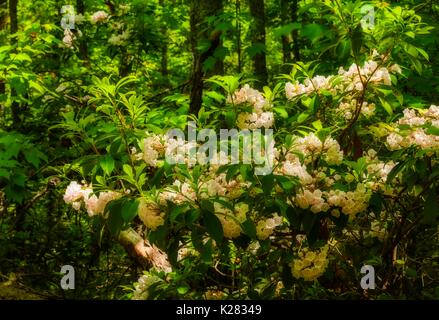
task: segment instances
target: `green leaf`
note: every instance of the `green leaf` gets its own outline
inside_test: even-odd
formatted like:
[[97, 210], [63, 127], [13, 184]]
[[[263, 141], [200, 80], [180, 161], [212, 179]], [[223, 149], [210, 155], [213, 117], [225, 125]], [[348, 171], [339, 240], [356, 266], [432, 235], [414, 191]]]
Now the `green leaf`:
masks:
[[301, 35], [305, 38], [307, 38], [312, 41], [310, 42], [315, 42], [323, 36], [324, 32], [323, 26], [318, 24], [313, 23], [305, 25], [300, 31]]
[[0, 178], [2, 177], [8, 179], [10, 177], [10, 173], [5, 169], [4, 168], [0, 168]]
[[434, 126], [429, 126], [426, 131], [426, 133], [430, 135], [434, 135], [439, 136], [439, 128]]
[[137, 215], [138, 212], [139, 202], [137, 199], [128, 199], [126, 200], [125, 200], [122, 206], [122, 217], [125, 222], [129, 222], [133, 220]]
[[182, 214], [185, 211], [186, 207], [187, 206], [175, 206], [171, 211], [169, 217], [170, 222], [174, 222], [178, 216]]
[[234, 111], [228, 111], [227, 113], [226, 111], [225, 118], [226, 122], [229, 128], [233, 128], [235, 125], [236, 119], [236, 115]]
[[256, 239], [256, 227], [253, 221], [248, 219], [241, 224], [242, 232], [252, 239]]
[[381, 103], [382, 106], [389, 115], [392, 115], [393, 113], [393, 109], [389, 102], [388, 102], [382, 98], [380, 96], [379, 99]]
[[177, 288], [177, 292], [181, 295], [183, 295], [187, 293], [190, 289], [191, 288], [187, 285], [183, 285], [178, 287]]
[[274, 107], [273, 110], [283, 118], [286, 119], [288, 118], [288, 113], [284, 108]]
[[123, 170], [126, 175], [127, 173], [127, 176], [133, 179], [134, 179], [132, 167], [130, 165], [126, 164], [123, 165]]
[[351, 37], [352, 49], [354, 56], [358, 56], [360, 54], [361, 48], [363, 44], [363, 34], [361, 24], [358, 24], [351, 34]]
[[261, 180], [262, 186], [261, 186], [265, 195], [269, 195], [273, 189], [275, 184], [275, 180], [274, 175], [271, 174], [269, 175], [262, 176]]
[[[115, 164], [114, 160], [111, 156], [111, 155], [108, 154], [101, 158], [100, 165], [106, 175], [110, 175], [114, 169]], [[131, 170], [131, 167], [130, 168]]]
[[250, 57], [251, 58], [252, 58], [258, 54], [262, 53], [266, 51], [266, 47], [264, 43], [256, 43], [246, 49], [247, 52]]
[[210, 239], [205, 243], [207, 244], [202, 245], [201, 252], [200, 251], [202, 261], [207, 264], [211, 264], [212, 262], [212, 256], [213, 252], [212, 239]]
[[277, 177], [276, 175], [276, 180], [280, 185], [286, 192], [291, 192], [293, 189], [295, 185], [295, 183], [289, 178], [285, 176], [278, 175]]
[[123, 208], [123, 201], [119, 200], [116, 200], [111, 202], [107, 204], [106, 209], [109, 213], [107, 221], [107, 225], [109, 230], [112, 235], [117, 236], [124, 227], [124, 220], [122, 216]]
[[435, 188], [433, 188], [435, 187], [431, 188], [427, 196], [424, 204], [424, 208], [423, 215], [424, 215], [423, 222], [429, 224], [434, 223], [439, 216], [439, 205], [437, 200], [437, 196]]
[[221, 243], [223, 239], [223, 232], [222, 225], [220, 221], [216, 215], [210, 212], [206, 211], [203, 214], [204, 227], [205, 226], [207, 231], [210, 235], [217, 243]]
[[273, 31], [273, 35], [275, 38], [279, 38], [283, 36], [289, 35], [294, 30], [296, 30], [301, 28], [301, 24], [299, 23], [292, 23], [285, 25], [278, 28]]
[[387, 177], [386, 183], [389, 184], [390, 184], [400, 171], [407, 165], [407, 161], [401, 161], [403, 162], [399, 162], [390, 172]]

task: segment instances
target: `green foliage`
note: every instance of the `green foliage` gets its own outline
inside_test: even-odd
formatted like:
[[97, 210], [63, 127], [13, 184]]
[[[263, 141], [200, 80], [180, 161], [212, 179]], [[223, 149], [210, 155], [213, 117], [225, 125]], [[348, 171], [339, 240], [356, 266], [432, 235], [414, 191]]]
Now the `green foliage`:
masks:
[[[437, 144], [438, 128], [428, 110], [439, 102], [438, 5], [431, 1], [299, 1], [296, 10], [290, 0], [286, 11], [279, 1], [265, 0], [266, 39], [252, 40], [253, 24], [247, 2], [223, 1], [217, 15], [202, 17], [197, 34], [191, 22], [194, 14], [189, 1], [77, 1], [84, 5], [70, 33], [60, 28], [59, 2], [51, 1], [19, 2], [18, 32], [11, 36], [7, 28], [0, 30], [0, 277], [9, 289], [22, 282], [49, 298], [142, 299], [426, 299], [439, 299], [438, 230], [439, 217]], [[243, 129], [263, 112], [272, 117], [257, 128], [274, 129], [276, 159], [272, 173], [258, 176], [256, 162], [213, 165], [170, 164], [163, 155], [167, 147], [180, 141], [170, 141], [163, 135], [170, 129], [186, 130], [188, 121], [195, 121], [197, 134], [203, 129]], [[189, 114], [193, 73], [197, 63], [202, 63], [202, 105], [197, 114]], [[67, 293], [59, 287], [59, 266], [73, 264], [82, 287]], [[360, 269], [364, 263], [376, 267], [378, 289], [365, 293], [359, 288]], [[255, 58], [265, 55], [270, 82], [262, 84], [255, 81]], [[159, 257], [145, 268], [141, 243]], [[307, 256], [317, 274], [310, 275], [299, 268]], [[75, 195], [65, 191], [72, 180], [80, 186]], [[247, 154], [242, 141], [236, 146], [241, 156]], [[341, 67], [350, 75], [353, 86], [348, 85]], [[98, 10], [108, 14], [102, 18], [91, 18]], [[333, 203], [351, 198], [351, 206]], [[0, 24], [9, 19], [0, 10]], [[196, 51], [205, 59], [193, 62]], [[246, 85], [260, 85], [261, 92], [254, 90]], [[365, 206], [353, 213], [349, 210], [361, 204]], [[255, 101], [263, 102], [260, 110], [255, 109]], [[137, 237], [123, 238], [132, 230]], [[342, 153], [342, 160], [329, 157]]]

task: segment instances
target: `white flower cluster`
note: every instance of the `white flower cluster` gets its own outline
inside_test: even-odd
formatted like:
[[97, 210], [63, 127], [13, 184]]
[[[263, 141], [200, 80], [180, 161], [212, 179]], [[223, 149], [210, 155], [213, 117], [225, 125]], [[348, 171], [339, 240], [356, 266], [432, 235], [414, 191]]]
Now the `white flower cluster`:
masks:
[[293, 276], [298, 279], [302, 278], [306, 281], [312, 281], [316, 279], [322, 275], [325, 271], [329, 263], [328, 255], [329, 251], [329, 245], [325, 245], [325, 246], [316, 251], [306, 248], [302, 250], [298, 253], [298, 258], [294, 260], [291, 265], [292, 271]]
[[295, 147], [296, 151], [301, 152], [305, 157], [305, 163], [309, 163], [313, 162], [316, 158], [322, 156], [328, 165], [338, 165], [342, 162], [343, 158], [343, 153], [340, 149], [340, 146], [337, 141], [330, 137], [327, 137], [323, 143], [314, 133], [311, 133], [306, 136], [296, 140]]
[[234, 212], [228, 208], [224, 207], [221, 203], [215, 202], [214, 205], [215, 215], [217, 216], [221, 223], [223, 230], [224, 237], [229, 238], [236, 238], [241, 234], [242, 230], [240, 224], [246, 220], [246, 215], [249, 210], [249, 206], [245, 203], [238, 203], [235, 207]]
[[367, 60], [362, 68], [356, 64], [352, 64], [348, 70], [346, 70], [341, 66], [338, 72], [338, 76], [329, 76], [327, 77], [319, 75], [312, 78], [306, 78], [303, 83], [296, 81], [295, 83], [287, 82], [285, 88], [285, 93], [288, 100], [291, 100], [302, 95], [307, 95], [324, 89], [334, 94], [352, 91], [362, 91], [364, 87], [363, 83], [367, 82], [378, 84], [391, 85], [391, 81], [390, 72], [397, 73], [401, 73], [401, 68], [395, 64], [388, 69], [384, 66], [380, 66], [375, 60]]
[[404, 128], [401, 129], [397, 127], [387, 137], [387, 143], [390, 150], [397, 150], [414, 145], [424, 149], [432, 149], [436, 151], [439, 149], [439, 135], [429, 134], [423, 126], [427, 126], [429, 125], [433, 127], [439, 128], [439, 106], [432, 105], [429, 109], [423, 111], [419, 110], [416, 112], [415, 110], [405, 109], [403, 118], [399, 119], [396, 125], [410, 126], [408, 129]]
[[[382, 84], [389, 86], [391, 85], [391, 79], [389, 70], [379, 64], [373, 60], [366, 61], [363, 67], [357, 66], [357, 64], [352, 64], [348, 70], [344, 70], [344, 68], [340, 67], [338, 74], [343, 77], [345, 83], [349, 83], [345, 89], [345, 90], [350, 91], [363, 91], [363, 83], [369, 79], [369, 83]], [[396, 72], [400, 71], [396, 65], [390, 68], [390, 70]]]
[[172, 186], [168, 187], [164, 191], [159, 193], [159, 203], [162, 205], [166, 205], [168, 201], [172, 202], [178, 205], [187, 202], [195, 202], [197, 199], [197, 194], [193, 189], [188, 182], [182, 182], [179, 180], [175, 180]]
[[314, 213], [325, 212], [329, 210], [329, 205], [325, 201], [323, 197], [323, 193], [321, 190], [317, 189], [311, 192], [311, 191], [306, 189], [296, 194], [296, 198], [295, 199], [298, 206], [303, 209], [309, 209]]
[[290, 82], [286, 83], [285, 89], [285, 93], [288, 100], [291, 100], [298, 96], [306, 94], [306, 95], [311, 93], [317, 91], [324, 89], [329, 90], [333, 90], [331, 83], [332, 77], [325, 77], [320, 75], [311, 79], [309, 78], [305, 79], [304, 83], [302, 84], [297, 81], [294, 84]]
[[237, 121], [237, 127], [240, 129], [247, 129], [252, 130], [260, 128], [269, 128], [273, 126], [274, 120], [274, 116], [272, 112], [266, 112], [258, 113], [254, 112], [252, 113], [242, 112], [238, 114]]
[[395, 166], [397, 164], [391, 160], [386, 163], [379, 160], [377, 156], [377, 151], [371, 149], [366, 152], [365, 158], [367, 163], [368, 181], [369, 179], [368, 185], [372, 190], [376, 190], [380, 188], [386, 188], [385, 184], [388, 175]]
[[91, 23], [95, 24], [101, 22], [105, 21], [108, 17], [108, 14], [104, 11], [96, 11], [91, 17]]
[[195, 149], [197, 145], [196, 142], [188, 142], [180, 138], [171, 138], [161, 135], [151, 135], [144, 139], [141, 144], [142, 149], [142, 153], [138, 154], [134, 154], [135, 159], [139, 160], [142, 159], [149, 165], [153, 167], [158, 167], [164, 157], [177, 163], [184, 163], [190, 166], [194, 164], [195, 161], [189, 159], [190, 150]]
[[69, 204], [71, 204], [74, 209], [78, 211], [82, 208], [81, 207], [83, 202], [89, 215], [91, 216], [103, 214], [106, 206], [110, 201], [115, 200], [121, 197], [121, 194], [116, 192], [111, 191], [105, 192], [101, 192], [98, 197], [93, 194], [93, 190], [91, 186], [83, 185], [80, 184], [75, 181], [72, 181], [67, 188], [64, 195], [64, 201]]
[[143, 140], [143, 153], [137, 158], [140, 158], [144, 160], [147, 164], [153, 167], [156, 167], [158, 163], [158, 158], [164, 154], [165, 150], [165, 149], [164, 145], [162, 141], [162, 137], [158, 135], [154, 135], [148, 137]]
[[282, 218], [278, 214], [274, 214], [273, 217], [267, 219], [263, 219], [258, 222], [256, 227], [257, 237], [262, 240], [268, 239], [270, 235], [271, 236], [274, 231], [274, 229], [282, 224]]
[[130, 32], [129, 30], [125, 30], [120, 34], [112, 34], [108, 40], [108, 41], [111, 45], [118, 46], [122, 46], [126, 45], [130, 37]]
[[251, 130], [261, 128], [269, 128], [273, 126], [274, 120], [274, 116], [272, 112], [266, 111], [271, 108], [270, 104], [259, 91], [252, 88], [247, 84], [239, 90], [238, 90], [232, 95], [227, 98], [227, 102], [236, 105], [247, 104], [252, 107], [252, 112], [243, 112], [238, 114], [237, 121], [237, 127], [241, 129], [249, 129]]
[[[359, 213], [367, 209], [369, 202], [372, 193], [368, 190], [364, 184], [358, 183], [356, 190], [347, 192], [340, 190], [332, 190], [327, 193], [327, 200], [329, 205], [335, 207], [341, 208], [341, 210], [344, 214], [349, 215], [352, 219]], [[339, 216], [339, 211], [336, 209], [331, 212], [334, 216]]]
[[240, 175], [238, 178], [227, 181], [225, 172], [218, 175], [216, 175], [214, 171], [211, 171], [210, 174], [206, 181], [201, 183], [201, 192], [200, 197], [204, 198], [221, 196], [219, 197], [225, 197], [229, 199], [235, 199], [242, 195], [244, 189], [250, 185], [250, 183], [244, 182]]
[[73, 43], [76, 38], [76, 37], [70, 29], [66, 28], [65, 30], [64, 28], [64, 36], [62, 40], [66, 47], [71, 48], [73, 48]]
[[354, 191], [350, 191], [346, 192], [341, 190], [335, 190], [323, 191], [319, 189], [312, 190], [308, 189], [304, 189], [295, 195], [295, 202], [301, 209], [309, 209], [314, 213], [326, 212], [332, 208], [331, 214], [337, 217], [340, 215], [340, 208], [341, 212], [353, 218], [359, 213], [366, 210], [371, 196], [371, 191], [363, 184], [359, 183]]
[[[344, 118], [348, 120], [352, 119], [356, 110], [357, 104], [357, 99], [353, 99], [348, 102], [342, 102], [339, 106], [338, 111], [342, 114]], [[376, 108], [376, 104], [372, 103], [363, 102], [362, 106], [361, 107], [361, 114], [368, 118], [374, 115]]]
[[144, 224], [144, 225], [152, 230], [154, 230], [158, 227], [164, 224], [164, 213], [162, 213], [158, 205], [151, 201], [147, 201], [142, 199], [139, 204], [138, 211], [138, 215], [140, 219]]
[[291, 153], [287, 153], [285, 157], [285, 161], [280, 162], [280, 165], [275, 168], [275, 173], [278, 174], [291, 176], [298, 177], [302, 185], [307, 185], [313, 183], [313, 178], [308, 172], [305, 164], [301, 164], [299, 158], [295, 154]]

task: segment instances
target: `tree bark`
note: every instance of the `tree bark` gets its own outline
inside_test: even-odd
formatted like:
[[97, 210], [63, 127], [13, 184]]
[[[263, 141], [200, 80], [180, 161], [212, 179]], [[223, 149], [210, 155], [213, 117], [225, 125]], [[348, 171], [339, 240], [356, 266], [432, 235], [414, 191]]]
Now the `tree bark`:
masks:
[[159, 0], [159, 5], [161, 8], [161, 12], [162, 14], [160, 23], [161, 25], [161, 33], [163, 37], [163, 40], [161, 46], [161, 64], [160, 69], [164, 84], [167, 85], [169, 84], [168, 58], [168, 42], [167, 40], [168, 36], [167, 27], [165, 22], [166, 20], [164, 16], [165, 0]]
[[[14, 34], [19, 31], [18, 30], [18, 21], [17, 8], [18, 0], [9, 0], [9, 6], [10, 28], [10, 34]], [[20, 122], [21, 122], [19, 114], [20, 112], [20, 107], [17, 101], [13, 101], [11, 107], [11, 111], [13, 123], [13, 128], [18, 130], [20, 126]], [[17, 41], [16, 37], [11, 37], [11, 44], [15, 44]], [[12, 97], [16, 94], [14, 89], [11, 89]]]
[[[86, 30], [82, 30], [82, 36], [79, 40], [79, 47], [80, 59], [85, 61], [85, 64], [88, 65], [88, 49], [86, 37]], [[84, 17], [85, 11], [85, 5], [84, 0], [77, 0], [76, 4], [78, 13], [83, 15]]]
[[236, 0], [235, 6], [236, 14], [236, 21], [237, 45], [238, 65], [238, 70], [237, 68], [238, 73], [242, 73], [242, 57], [241, 53], [242, 51], [241, 46], [242, 48], [241, 35], [241, 25], [240, 21], [241, 9], [241, 5], [240, 0]]
[[159, 270], [163, 271], [168, 272], [172, 271], [167, 255], [155, 246], [150, 244], [147, 240], [143, 239], [134, 229], [130, 228], [129, 229], [121, 231], [117, 237], [118, 242], [124, 247], [128, 254], [138, 262], [142, 267], [147, 268], [154, 267]]
[[254, 86], [260, 89], [267, 84], [268, 80], [268, 73], [266, 63], [266, 58], [265, 47], [266, 43], [265, 20], [265, 15], [264, 0], [249, 0], [249, 5], [251, 16], [253, 17], [253, 21], [251, 25], [251, 42], [253, 46], [260, 45], [264, 45], [264, 50], [254, 55], [252, 59], [253, 61], [253, 66], [256, 79], [260, 81]]
[[[294, 60], [299, 62], [300, 58], [300, 48], [298, 38], [298, 30], [296, 29], [292, 31], [293, 44], [293, 48]], [[291, 20], [294, 24], [294, 22], [298, 22], [298, 0], [292, 0], [290, 12], [291, 12]]]
[[[282, 36], [283, 60], [283, 64], [289, 63], [300, 60], [300, 53], [298, 41], [298, 30], [294, 30], [289, 34]], [[298, 15], [297, 17], [298, 9], [298, 0], [281, 0], [281, 21], [283, 25], [287, 25], [291, 23], [295, 23], [298, 22]]]
[[[206, 18], [218, 14], [222, 7], [222, 0], [210, 1], [212, 0], [191, 0], [190, 5], [190, 25], [191, 29], [190, 40], [191, 48], [193, 56], [192, 81], [192, 86], [190, 98], [190, 113], [197, 115], [201, 107], [205, 72], [203, 68], [204, 64], [209, 57], [212, 57], [216, 49], [220, 46], [221, 40], [220, 41], [221, 32], [212, 28], [207, 25]], [[202, 39], [208, 39], [210, 43], [209, 47], [201, 53], [197, 47], [198, 41]]]
[[[7, 28], [8, 8], [8, 0], [0, 0], [0, 32]], [[0, 96], [4, 95], [6, 91], [5, 85], [5, 81], [2, 79], [0, 79]], [[1, 103], [0, 106], [0, 117], [4, 117], [5, 111], [5, 107], [3, 103]], [[5, 40], [4, 35], [0, 33], [0, 40], [2, 44], [4, 40]], [[3, 125], [3, 122], [0, 122], [0, 125]]]
[[[18, 0], [9, 0], [9, 6], [10, 26], [10, 31], [12, 35], [18, 31], [18, 25], [17, 8]], [[12, 42], [16, 42], [16, 40], [17, 39], [13, 38]]]

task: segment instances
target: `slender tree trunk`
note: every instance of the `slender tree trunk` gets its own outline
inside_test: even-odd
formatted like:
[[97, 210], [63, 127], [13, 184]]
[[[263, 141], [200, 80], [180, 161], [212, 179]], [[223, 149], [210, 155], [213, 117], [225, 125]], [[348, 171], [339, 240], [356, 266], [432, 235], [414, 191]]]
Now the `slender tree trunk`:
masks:
[[[79, 40], [79, 51], [81, 60], [84, 60], [87, 65], [88, 63], [88, 49], [86, 37], [86, 30], [81, 30], [82, 34], [82, 36]], [[85, 5], [84, 0], [77, 0], [76, 2], [77, 8], [77, 12], [82, 15], [84, 16], [85, 12]]]
[[[17, 10], [18, 0], [9, 0], [9, 6], [10, 28], [10, 32], [11, 34], [15, 34], [18, 30], [18, 19]], [[19, 115], [20, 111], [20, 107], [17, 101], [13, 101], [12, 105], [11, 106], [11, 111], [13, 123], [13, 127], [18, 130], [20, 126], [20, 117]], [[11, 44], [15, 44], [17, 41], [16, 37], [11, 37]], [[16, 96], [15, 90], [11, 89], [11, 92], [12, 96]]]
[[7, 25], [8, 11], [8, 1], [6, 0], [0, 0], [0, 31], [5, 30]]
[[241, 53], [242, 51], [241, 46], [242, 48], [241, 35], [241, 22], [240, 24], [241, 7], [240, 0], [236, 0], [236, 21], [237, 45], [238, 65], [238, 73], [242, 73], [242, 58]]
[[256, 53], [253, 57], [253, 66], [256, 78], [259, 81], [256, 85], [257, 88], [261, 88], [268, 83], [268, 73], [266, 63], [266, 58], [265, 47], [266, 43], [265, 20], [265, 15], [264, 0], [249, 0], [249, 4], [250, 12], [253, 18], [253, 22], [251, 25], [251, 41], [253, 46], [258, 45], [264, 45], [264, 51]]
[[[212, 0], [190, 0], [190, 28], [191, 26], [190, 41], [193, 57], [192, 80], [192, 86], [190, 98], [190, 108], [189, 112], [192, 114], [198, 114], [202, 104], [202, 97], [205, 71], [203, 67], [206, 60], [210, 57], [212, 57], [215, 51], [220, 45], [220, 40], [221, 32], [209, 27], [206, 22], [207, 17], [216, 15], [222, 9], [222, 0], [210, 1]], [[197, 44], [200, 39], [207, 39], [211, 42], [208, 48], [202, 52], [197, 48]]]
[[168, 39], [167, 41], [168, 36], [167, 27], [165, 22], [166, 20], [164, 16], [165, 0], [159, 0], [159, 5], [161, 8], [161, 12], [162, 14], [160, 23], [161, 25], [161, 33], [163, 37], [163, 41], [161, 45], [161, 65], [160, 69], [164, 84], [167, 85], [169, 84], [168, 58]]
[[[284, 64], [289, 63], [291, 63], [292, 59], [292, 50], [291, 46], [292, 40], [292, 34], [287, 34], [282, 36], [282, 42], [283, 62]], [[280, 6], [281, 8], [281, 19], [282, 25], [286, 25], [290, 23], [290, 17], [289, 13], [290, 5], [290, 0], [281, 0]]]
[[[18, 31], [18, 23], [17, 8], [18, 0], [9, 0], [9, 6], [10, 26], [10, 31], [12, 35]], [[13, 38], [12, 42], [16, 42], [16, 40], [17, 39]]]
[[[300, 58], [300, 48], [298, 38], [298, 30], [296, 29], [292, 31], [293, 44], [293, 48], [294, 60], [299, 62]], [[298, 0], [292, 0], [291, 9], [290, 8], [291, 16], [291, 20], [294, 24], [294, 22], [298, 22]]]
[[[283, 62], [284, 64], [289, 63], [300, 60], [300, 56], [298, 40], [298, 31], [295, 29], [289, 34], [282, 36]], [[298, 9], [298, 0], [281, 0], [280, 4], [281, 8], [281, 19], [283, 26], [291, 23], [296, 23], [298, 19], [297, 13]]]
[[[221, 33], [218, 32], [217, 33], [215, 29], [214, 32], [215, 36], [219, 36], [217, 40], [212, 39], [213, 35], [211, 34], [209, 37], [210, 40], [212, 45], [215, 41], [219, 41], [213, 49], [211, 55], [214, 55], [215, 61], [215, 63], [212, 69], [207, 72], [207, 76], [209, 77], [215, 75], [223, 75], [224, 73], [224, 63], [223, 58], [216, 55], [216, 51], [220, 48], [222, 48], [222, 44], [223, 44], [221, 37]], [[211, 10], [210, 15], [221, 15], [224, 11], [223, 1], [221, 0], [219, 1], [212, 1], [211, 6], [212, 6]]]
[[[0, 0], [0, 30], [1, 34], [0, 35], [0, 40], [2, 44], [5, 39], [5, 35], [1, 32], [7, 28], [8, 8], [8, 1], [6, 0]], [[0, 102], [2, 101], [1, 97], [5, 94], [6, 90], [5, 85], [5, 81], [2, 79], [0, 79]], [[0, 117], [4, 118], [5, 111], [5, 107], [3, 103], [0, 103]], [[3, 126], [3, 120], [2, 122], [1, 120], [0, 125]]]

